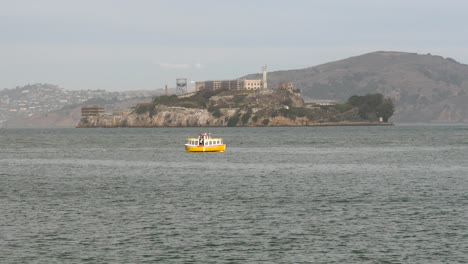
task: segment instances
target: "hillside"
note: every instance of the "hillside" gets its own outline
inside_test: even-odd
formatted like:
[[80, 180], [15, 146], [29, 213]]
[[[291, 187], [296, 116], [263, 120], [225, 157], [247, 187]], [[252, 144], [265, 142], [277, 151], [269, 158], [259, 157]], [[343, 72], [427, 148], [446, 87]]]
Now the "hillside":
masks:
[[[46, 113], [39, 113], [31, 115], [19, 115], [14, 118], [8, 120], [2, 124], [4, 127], [17, 128], [68, 128], [75, 127], [81, 118], [81, 109], [82, 105], [69, 105], [57, 110]], [[130, 108], [145, 99], [128, 99], [122, 101], [105, 104], [98, 104], [105, 107], [105, 109], [110, 112], [120, 112], [124, 109]], [[91, 102], [98, 102], [96, 99]], [[146, 100], [150, 100], [150, 98], [146, 98]]]
[[105, 108], [109, 112], [120, 111], [128, 108], [144, 100], [150, 100], [153, 96], [158, 94], [157, 90], [146, 91], [108, 92], [104, 90], [67, 90], [56, 85], [44, 83], [37, 83], [9, 89], [0, 90], [0, 127], [25, 127], [29, 128], [38, 127], [42, 128], [47, 127], [75, 127], [80, 118], [81, 114], [80, 110], [82, 105], [99, 105]]
[[[385, 96], [393, 98], [396, 106], [396, 111], [391, 120], [395, 122], [468, 122], [468, 65], [459, 63], [453, 59], [428, 54], [424, 55], [413, 53], [379, 51], [317, 66], [303, 69], [272, 72], [268, 74], [268, 80], [270, 87], [275, 87], [281, 82], [289, 81], [294, 83], [295, 88], [299, 88], [305, 98], [338, 100], [342, 102], [353, 95], [364, 95], [368, 93], [381, 93]], [[246, 78], [260, 78], [260, 74], [246, 76]]]

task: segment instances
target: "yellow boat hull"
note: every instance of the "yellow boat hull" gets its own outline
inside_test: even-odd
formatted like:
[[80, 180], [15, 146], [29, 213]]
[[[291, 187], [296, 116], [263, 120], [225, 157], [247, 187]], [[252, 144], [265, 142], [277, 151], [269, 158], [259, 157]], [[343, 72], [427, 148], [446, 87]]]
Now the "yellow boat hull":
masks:
[[224, 152], [226, 148], [226, 146], [224, 143], [223, 145], [207, 146], [199, 146], [185, 145], [185, 148], [187, 152]]

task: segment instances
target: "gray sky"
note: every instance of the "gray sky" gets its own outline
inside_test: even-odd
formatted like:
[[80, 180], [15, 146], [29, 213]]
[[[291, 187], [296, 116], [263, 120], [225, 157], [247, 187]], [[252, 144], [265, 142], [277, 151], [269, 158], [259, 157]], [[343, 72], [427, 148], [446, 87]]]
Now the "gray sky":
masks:
[[468, 63], [468, 34], [467, 19], [468, 0], [375, 0], [238, 0], [234, 1], [216, 0], [127, 0], [0, 0], [0, 89], [24, 85], [30, 83], [52, 83], [70, 89], [142, 90], [162, 88], [165, 84], [175, 86], [175, 78], [187, 78], [192, 81], [215, 79], [233, 79], [251, 73], [261, 72], [261, 66], [266, 63], [270, 71], [304, 68], [380, 50], [386, 50], [427, 53], [453, 58], [463, 63]]

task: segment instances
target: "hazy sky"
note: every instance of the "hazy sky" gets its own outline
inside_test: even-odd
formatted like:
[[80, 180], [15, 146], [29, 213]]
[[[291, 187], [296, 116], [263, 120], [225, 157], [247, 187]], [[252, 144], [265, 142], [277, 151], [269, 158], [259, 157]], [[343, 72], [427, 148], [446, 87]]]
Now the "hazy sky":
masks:
[[233, 79], [251, 73], [261, 72], [261, 66], [266, 63], [270, 71], [304, 68], [379, 50], [388, 50], [435, 54], [453, 58], [463, 63], [468, 63], [468, 24], [467, 20], [468, 0], [282, 0], [133, 0], [0, 0], [0, 89], [21, 86], [30, 83], [52, 83], [70, 89], [142, 90], [162, 88], [165, 84], [175, 86], [175, 78], [186, 78], [190, 81], [213, 79]]

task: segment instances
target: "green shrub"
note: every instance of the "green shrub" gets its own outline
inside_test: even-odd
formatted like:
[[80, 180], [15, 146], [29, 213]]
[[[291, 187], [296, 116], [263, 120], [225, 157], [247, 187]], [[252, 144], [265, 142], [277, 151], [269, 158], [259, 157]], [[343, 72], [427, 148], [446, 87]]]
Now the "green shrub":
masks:
[[181, 102], [179, 105], [179, 106], [187, 108], [197, 108], [197, 105], [193, 104], [195, 103], [189, 102]]
[[242, 123], [245, 124], [247, 123], [250, 118], [252, 114], [252, 110], [249, 108], [247, 112], [242, 116]]
[[279, 114], [280, 114], [283, 116], [291, 119], [294, 120], [298, 117], [303, 117], [311, 115], [312, 110], [307, 108], [299, 107], [290, 107], [289, 109], [285, 109], [285, 108], [279, 110]]
[[150, 113], [150, 115], [153, 111], [155, 106], [154, 104], [138, 104], [135, 108], [135, 112], [138, 114]]
[[216, 105], [208, 107], [207, 109], [209, 112], [213, 112], [219, 109], [225, 108], [229, 108], [231, 107], [227, 104], [223, 104], [221, 105]]
[[232, 127], [236, 126], [239, 120], [239, 115], [236, 114], [236, 115], [230, 118], [227, 124], [228, 127]]
[[208, 112], [212, 113], [220, 109], [220, 107], [218, 106], [211, 106], [207, 108]]
[[279, 109], [278, 112], [278, 114], [284, 116], [284, 117], [288, 117], [290, 116], [290, 112], [289, 109], [281, 108], [283, 109]]
[[378, 119], [379, 117], [383, 117], [384, 121], [387, 122], [389, 118], [393, 115], [394, 111], [394, 105], [393, 101], [389, 98], [384, 98], [382, 94], [376, 93], [378, 94], [368, 94], [364, 96], [351, 96], [348, 100], [348, 104], [358, 108], [359, 115], [362, 119], [369, 120], [373, 121]]
[[172, 95], [170, 96], [164, 95], [153, 98], [153, 102], [154, 104], [171, 105], [180, 101], [180, 99], [176, 96], [178, 95]]
[[246, 96], [247, 95], [235, 95], [234, 98], [234, 103], [237, 105], [243, 102], [244, 102], [244, 100]]
[[351, 104], [347, 103], [343, 104], [339, 104], [335, 105], [336, 110], [340, 113], [343, 113], [348, 111], [352, 109], [354, 107]]
[[212, 112], [212, 116], [216, 117], [217, 118], [221, 117], [221, 113], [220, 109], [218, 109]]

